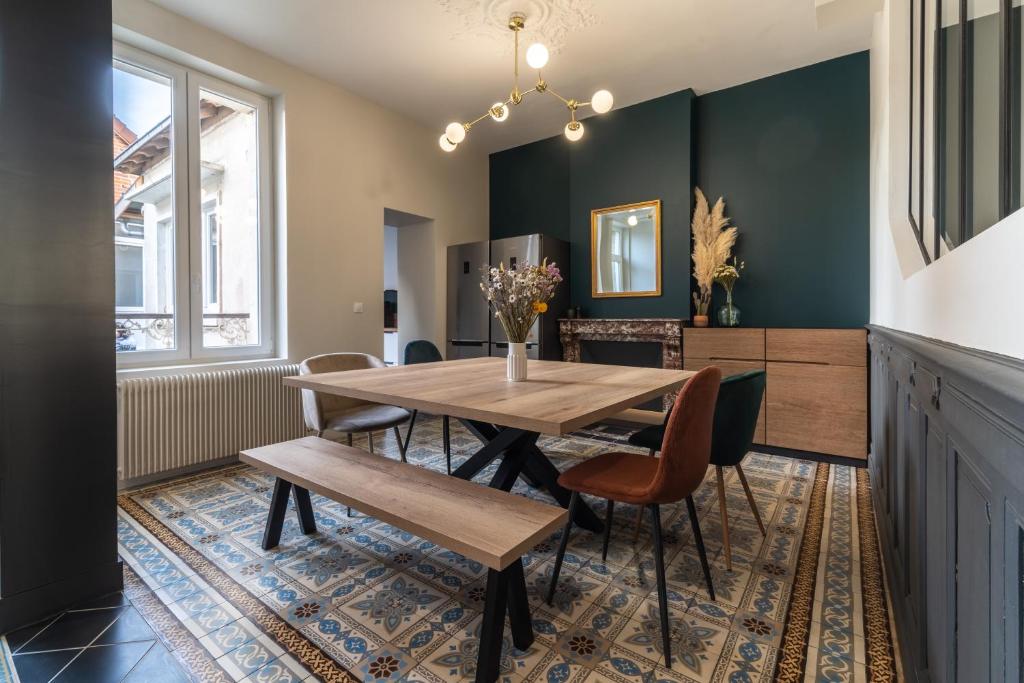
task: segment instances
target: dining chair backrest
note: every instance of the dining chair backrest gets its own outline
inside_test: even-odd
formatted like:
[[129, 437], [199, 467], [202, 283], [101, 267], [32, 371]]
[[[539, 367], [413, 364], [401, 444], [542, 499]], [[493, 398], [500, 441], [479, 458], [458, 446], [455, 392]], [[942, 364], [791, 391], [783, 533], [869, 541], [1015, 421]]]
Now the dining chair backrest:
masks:
[[404, 364], [406, 365], [442, 361], [443, 357], [437, 347], [431, 342], [427, 340], [415, 340], [408, 343], [405, 348], [404, 357]]
[[750, 450], [753, 442], [766, 382], [766, 374], [764, 370], [753, 370], [725, 378], [721, 381], [716, 406], [712, 434], [711, 463], [717, 466], [734, 466], [741, 461]]
[[719, 368], [711, 366], [696, 373], [683, 387], [677, 397], [666, 425], [657, 472], [644, 497], [652, 502], [659, 503], [675, 502], [691, 494], [703, 480], [710, 458], [712, 427], [721, 374]]
[[[302, 389], [301, 391], [304, 419], [308, 429], [321, 432], [330, 418], [353, 408], [372, 403], [363, 400], [345, 397]], [[385, 363], [375, 356], [361, 353], [331, 353], [310, 357], [300, 363], [299, 370], [300, 375], [304, 375], [353, 370], [385, 367]]]

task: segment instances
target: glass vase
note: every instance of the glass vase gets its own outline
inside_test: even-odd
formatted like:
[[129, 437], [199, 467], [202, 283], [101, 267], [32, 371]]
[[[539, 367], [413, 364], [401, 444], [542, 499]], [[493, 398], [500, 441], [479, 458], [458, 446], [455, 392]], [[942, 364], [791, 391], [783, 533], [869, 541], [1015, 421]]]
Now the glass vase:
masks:
[[727, 296], [727, 300], [725, 304], [720, 307], [717, 314], [719, 327], [737, 327], [740, 323], [740, 311], [733, 303], [731, 291]]

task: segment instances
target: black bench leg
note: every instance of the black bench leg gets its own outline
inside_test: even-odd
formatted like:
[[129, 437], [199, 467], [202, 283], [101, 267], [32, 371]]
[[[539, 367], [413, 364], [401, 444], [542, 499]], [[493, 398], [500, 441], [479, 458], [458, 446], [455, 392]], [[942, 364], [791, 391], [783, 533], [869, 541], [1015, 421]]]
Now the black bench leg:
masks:
[[481, 624], [477, 666], [475, 683], [492, 683], [497, 680], [499, 675], [505, 615], [508, 595], [508, 582], [506, 573], [492, 569], [488, 570], [484, 611]]
[[521, 651], [525, 651], [534, 643], [534, 637], [523, 568], [521, 560], [517, 560], [504, 571], [508, 584], [508, 610], [514, 646]]
[[293, 491], [301, 529], [303, 534], [311, 534], [316, 533], [317, 529], [309, 493], [306, 489], [293, 484]]
[[268, 550], [279, 545], [284, 520], [292, 484], [281, 478], [277, 478], [268, 515], [262, 546], [263, 550]]

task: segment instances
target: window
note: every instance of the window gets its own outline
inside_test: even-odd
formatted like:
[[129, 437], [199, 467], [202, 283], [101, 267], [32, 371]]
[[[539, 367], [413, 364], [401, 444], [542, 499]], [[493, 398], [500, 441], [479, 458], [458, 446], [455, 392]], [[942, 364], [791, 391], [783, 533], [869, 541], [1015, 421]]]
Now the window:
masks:
[[265, 97], [119, 44], [113, 62], [114, 100], [113, 139], [114, 233], [116, 276], [115, 345], [121, 365], [266, 356], [273, 352], [272, 317], [269, 104]]
[[926, 260], [931, 261], [982, 232], [1022, 206], [1021, 99], [1022, 85], [1021, 0], [910, 0], [910, 58], [911, 138], [909, 195], [910, 217]]

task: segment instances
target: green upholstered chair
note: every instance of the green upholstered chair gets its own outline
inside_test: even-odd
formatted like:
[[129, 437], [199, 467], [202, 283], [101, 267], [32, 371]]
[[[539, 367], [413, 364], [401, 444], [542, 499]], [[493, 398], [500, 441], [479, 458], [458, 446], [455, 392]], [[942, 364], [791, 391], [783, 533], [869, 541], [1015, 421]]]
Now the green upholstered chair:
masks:
[[[754, 370], [728, 377], [722, 380], [717, 399], [713, 427], [710, 463], [715, 466], [727, 568], [731, 569], [731, 553], [723, 468], [734, 467], [742, 485], [754, 516], [763, 535], [765, 528], [741, 465], [742, 460], [751, 448], [765, 387], [765, 370]], [[654, 425], [634, 433], [629, 439], [630, 444], [648, 449], [652, 456], [660, 449], [664, 433], [664, 425]], [[637, 530], [639, 530], [640, 516], [637, 516]]]
[[[408, 343], [404, 352], [404, 364], [408, 365], [442, 361], [443, 357], [437, 347], [431, 342], [427, 340], [415, 340]], [[442, 419], [442, 431], [443, 447], [446, 459], [447, 473], [451, 475], [450, 417], [446, 415]], [[409, 444], [418, 411], [413, 410], [406, 435], [406, 444]]]

